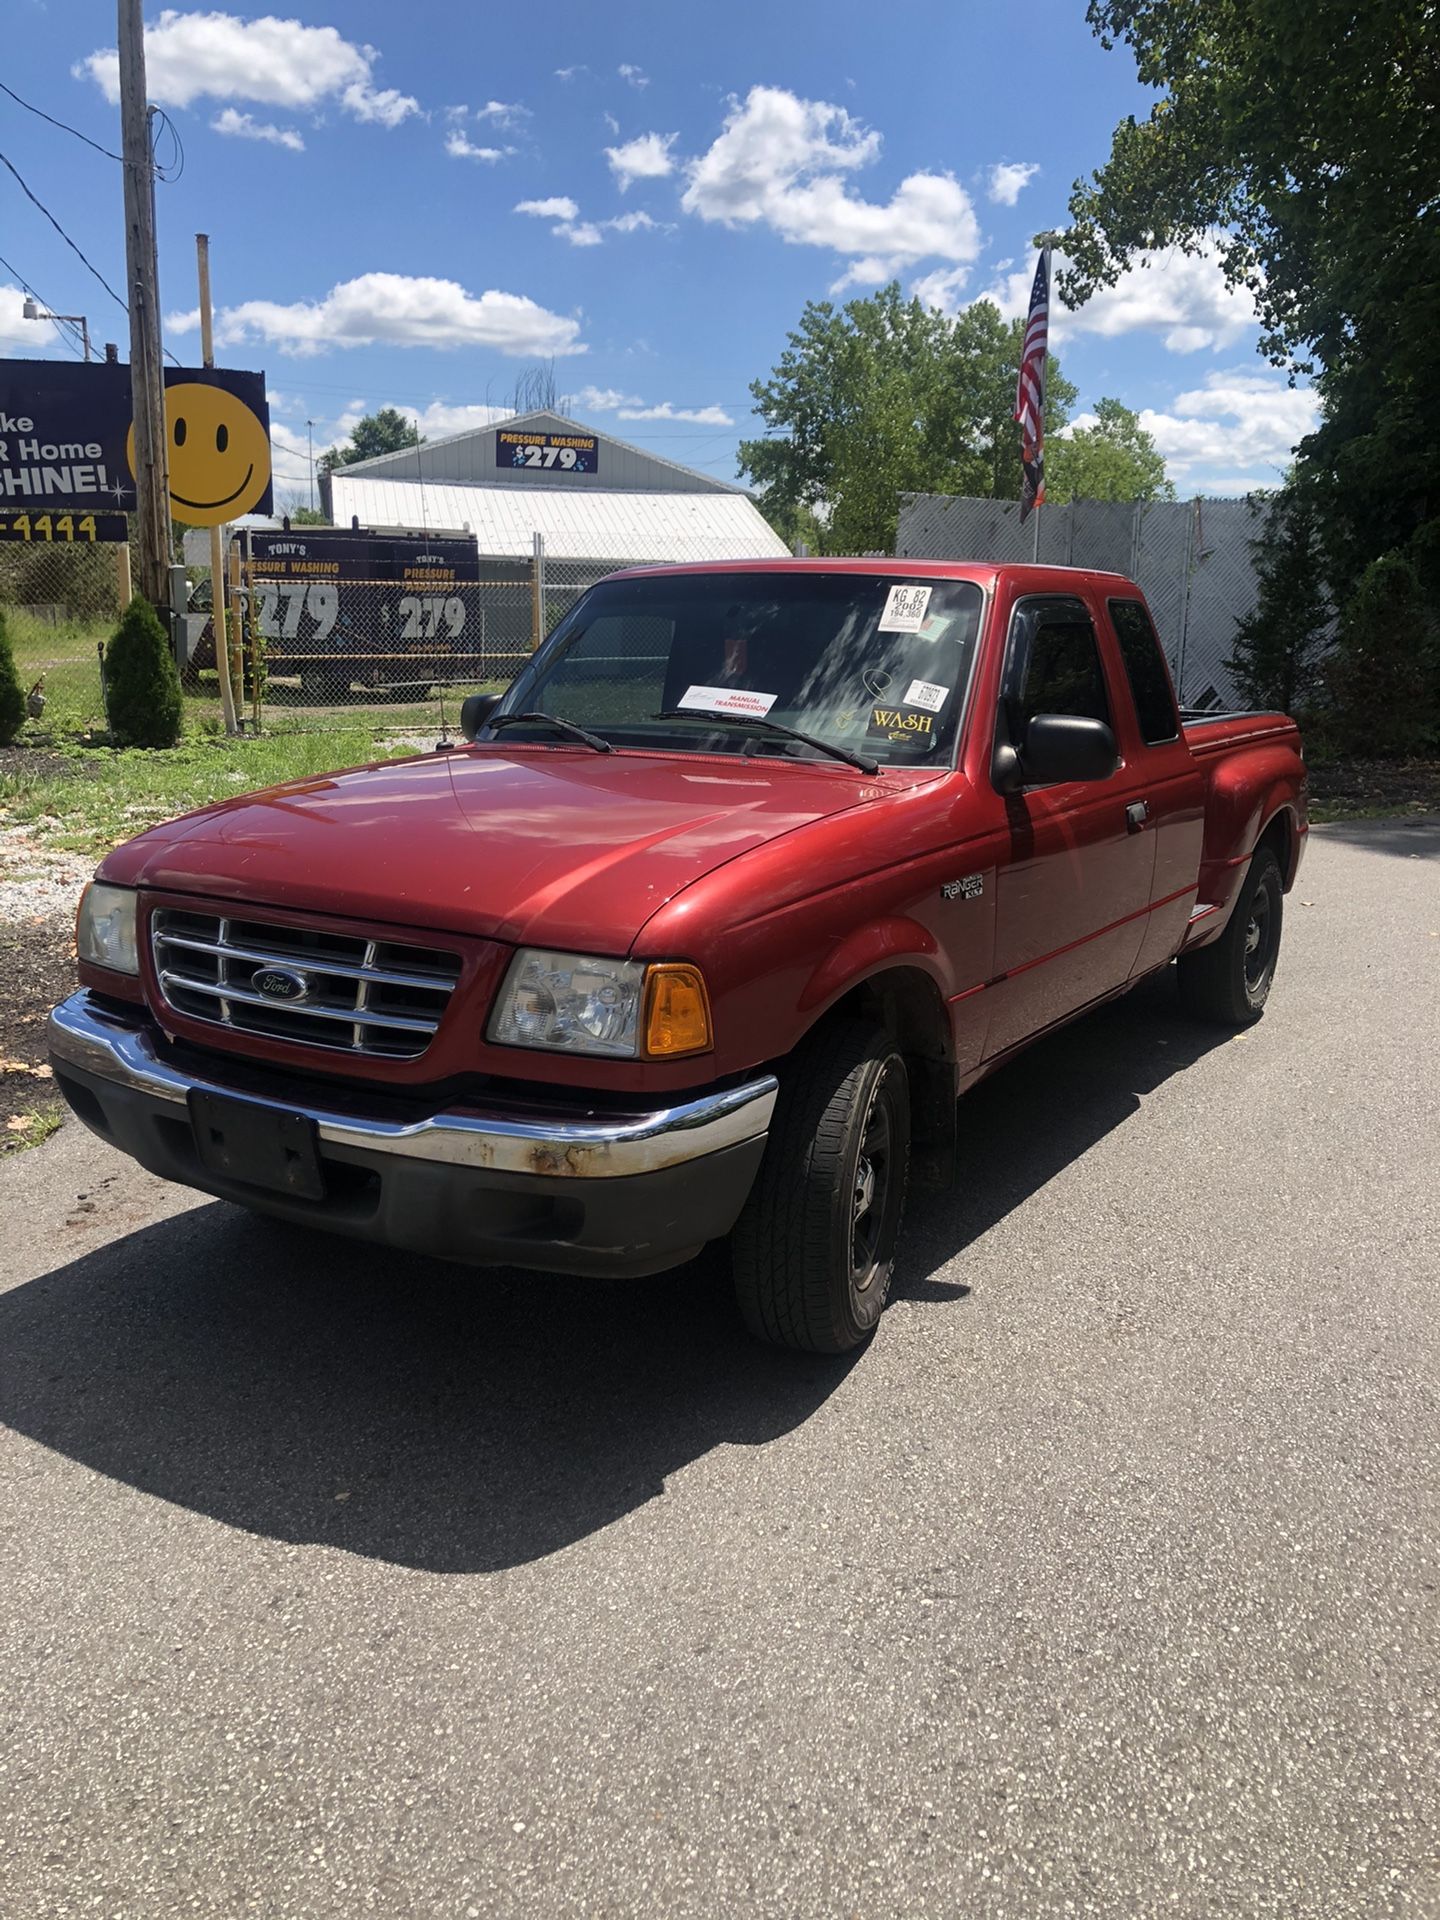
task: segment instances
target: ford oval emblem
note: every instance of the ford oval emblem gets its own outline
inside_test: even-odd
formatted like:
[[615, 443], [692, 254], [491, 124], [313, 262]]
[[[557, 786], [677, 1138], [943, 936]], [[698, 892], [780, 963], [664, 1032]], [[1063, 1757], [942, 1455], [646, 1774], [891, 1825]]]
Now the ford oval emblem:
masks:
[[259, 970], [252, 976], [251, 985], [254, 991], [268, 999], [295, 1003], [305, 999], [309, 990], [309, 981], [302, 973], [283, 967], [268, 967]]

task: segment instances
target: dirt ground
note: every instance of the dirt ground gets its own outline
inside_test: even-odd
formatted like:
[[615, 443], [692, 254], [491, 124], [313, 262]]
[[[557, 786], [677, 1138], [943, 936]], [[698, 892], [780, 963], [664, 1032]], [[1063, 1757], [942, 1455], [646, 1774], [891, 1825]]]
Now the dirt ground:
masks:
[[73, 940], [70, 922], [51, 919], [32, 924], [0, 925], [0, 1155], [32, 1143], [46, 1132], [62, 1108], [45, 1063], [45, 1019], [50, 1007], [72, 989], [74, 982]]

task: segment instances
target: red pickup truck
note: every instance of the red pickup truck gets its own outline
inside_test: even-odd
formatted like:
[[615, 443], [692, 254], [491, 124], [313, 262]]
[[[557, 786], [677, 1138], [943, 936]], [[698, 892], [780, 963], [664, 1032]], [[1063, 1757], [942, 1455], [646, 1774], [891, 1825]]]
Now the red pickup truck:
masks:
[[80, 1120], [156, 1173], [289, 1220], [464, 1261], [623, 1277], [664, 1271], [728, 1235], [738, 1301], [752, 1331], [779, 1344], [833, 1353], [864, 1341], [886, 1303], [909, 1178], [952, 1178], [957, 1097], [1026, 1043], [1177, 960], [1183, 998], [1200, 1014], [1241, 1026], [1262, 1012], [1307, 828], [1305, 769], [1296, 725], [1280, 714], [1182, 716], [1143, 596], [1121, 575], [1036, 566], [822, 560], [695, 566], [615, 574], [580, 599], [506, 692], [466, 702], [466, 744], [233, 799], [147, 832], [106, 857], [79, 911], [79, 991], [50, 1016], [53, 1072]]

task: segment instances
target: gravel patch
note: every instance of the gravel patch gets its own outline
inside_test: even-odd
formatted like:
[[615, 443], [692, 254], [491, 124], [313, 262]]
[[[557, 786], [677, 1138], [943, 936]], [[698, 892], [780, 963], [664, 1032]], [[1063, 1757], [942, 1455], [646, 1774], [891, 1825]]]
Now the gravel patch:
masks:
[[42, 828], [58, 826], [60, 822], [44, 820], [33, 824], [0, 827], [0, 925], [21, 925], [54, 920], [72, 924], [81, 891], [94, 872], [95, 861], [86, 856], [43, 846], [38, 837]]

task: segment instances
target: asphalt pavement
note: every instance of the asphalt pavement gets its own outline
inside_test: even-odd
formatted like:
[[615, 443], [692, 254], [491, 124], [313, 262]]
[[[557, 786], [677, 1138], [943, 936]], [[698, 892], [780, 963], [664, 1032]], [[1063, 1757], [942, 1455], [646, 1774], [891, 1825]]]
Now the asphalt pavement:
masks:
[[1440, 820], [1321, 829], [1288, 907], [1279, 976], [1264, 1021], [1237, 1037], [1186, 1022], [1166, 978], [1036, 1048], [963, 1102], [964, 1170], [952, 1193], [914, 1206], [895, 1302], [870, 1350], [845, 1365], [766, 1352], [736, 1331], [715, 1261], [626, 1286], [463, 1270], [298, 1233], [156, 1182], [74, 1125], [0, 1172], [0, 1911], [7, 1919], [562, 1915], [1277, 1916], [1338, 1920], [1439, 1914], [1440, 1686]]

